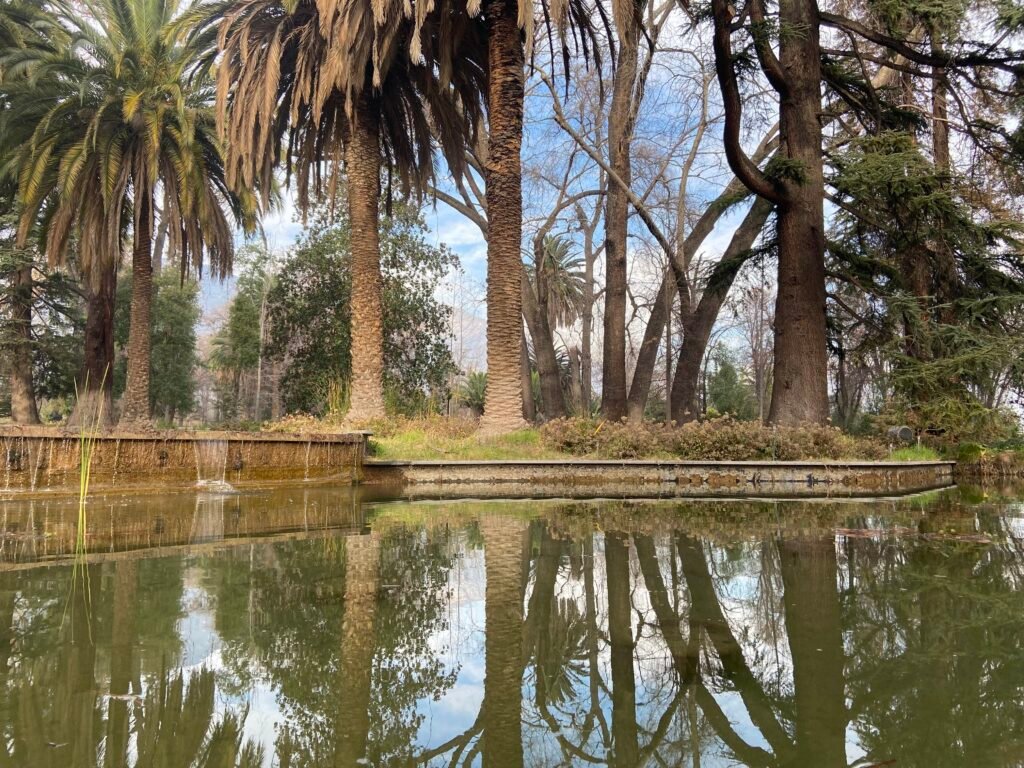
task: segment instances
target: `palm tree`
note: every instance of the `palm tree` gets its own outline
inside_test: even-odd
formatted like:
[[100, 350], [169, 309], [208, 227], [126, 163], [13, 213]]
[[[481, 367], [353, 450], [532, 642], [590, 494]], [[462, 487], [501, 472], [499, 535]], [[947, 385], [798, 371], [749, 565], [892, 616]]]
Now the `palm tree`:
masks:
[[95, 0], [83, 14], [76, 3], [53, 0], [43, 6], [68, 36], [67, 43], [54, 50], [19, 49], [5, 53], [2, 59], [8, 73], [29, 75], [5, 86], [11, 103], [10, 118], [34, 127], [16, 158], [22, 216], [18, 235], [23, 243], [37, 222], [43, 222], [44, 248], [51, 262], [63, 262], [71, 239], [77, 242], [81, 270], [95, 281], [120, 257], [122, 239], [131, 228], [133, 276], [126, 388], [120, 423], [147, 423], [151, 414], [149, 389], [152, 285], [151, 249], [156, 202], [160, 199], [172, 249], [180, 254], [183, 272], [192, 267], [201, 272], [205, 256], [215, 277], [229, 273], [233, 259], [234, 222], [252, 230], [256, 211], [254, 195], [229, 189], [212, 111], [213, 86], [205, 74], [210, 37], [192, 32], [199, 5], [181, 7], [176, 0]]
[[549, 326], [553, 328], [572, 326], [585, 310], [585, 288], [584, 259], [579, 253], [572, 250], [572, 243], [568, 238], [557, 236], [546, 236], [543, 243], [542, 263], [536, 266], [537, 274], [535, 278], [537, 288], [543, 286]]
[[[217, 19], [222, 60], [218, 77], [218, 117], [229, 153], [228, 178], [243, 184], [270, 183], [282, 157], [289, 182], [294, 173], [300, 209], [307, 209], [311, 196], [334, 196], [344, 164], [352, 239], [352, 368], [350, 424], [368, 420], [384, 414], [382, 312], [378, 219], [382, 169], [387, 170], [389, 198], [392, 174], [397, 174], [403, 193], [424, 191], [433, 175], [432, 148], [438, 140], [454, 175], [461, 174], [465, 142], [475, 140], [486, 76], [486, 52], [481, 25], [469, 19], [463, 0], [455, 0], [461, 12], [427, 15], [424, 5], [410, 18], [395, 8], [377, 13], [369, 0], [341, 0], [333, 3], [308, 0], [251, 0], [234, 3]], [[458, 50], [458, 67], [452, 64]]]

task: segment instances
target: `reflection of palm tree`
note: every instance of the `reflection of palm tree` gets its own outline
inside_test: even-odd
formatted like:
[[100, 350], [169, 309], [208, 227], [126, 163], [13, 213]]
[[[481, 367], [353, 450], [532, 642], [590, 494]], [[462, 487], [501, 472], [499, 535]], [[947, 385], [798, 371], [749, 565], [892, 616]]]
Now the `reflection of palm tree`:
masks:
[[483, 767], [514, 768], [523, 765], [523, 752], [521, 718], [522, 708], [523, 643], [523, 602], [522, 591], [524, 572], [525, 522], [517, 518], [488, 514], [480, 520], [485, 543], [486, 589], [485, 596], [485, 675], [482, 711], [484, 723], [483, 748]]
[[263, 749], [253, 742], [243, 739], [242, 727], [247, 712], [224, 714], [215, 724], [215, 675], [210, 669], [204, 669], [191, 674], [186, 688], [184, 672], [169, 672], [151, 686], [136, 720], [139, 724], [137, 742], [138, 766], [160, 766], [164, 768], [261, 768], [263, 761]]
[[351, 536], [345, 539], [346, 554], [344, 608], [341, 636], [341, 651], [338, 693], [341, 697], [336, 728], [337, 742], [334, 763], [337, 768], [351, 768], [364, 763], [370, 725], [369, 712], [371, 696], [372, 666], [376, 640], [375, 625], [379, 576], [380, 542], [378, 536], [371, 535]]

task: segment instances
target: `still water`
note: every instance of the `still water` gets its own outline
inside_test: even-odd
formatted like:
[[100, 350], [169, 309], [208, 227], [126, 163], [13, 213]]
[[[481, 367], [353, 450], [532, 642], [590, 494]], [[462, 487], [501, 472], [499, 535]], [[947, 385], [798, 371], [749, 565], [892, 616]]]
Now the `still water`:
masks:
[[223, 496], [99, 497], [89, 505], [84, 551], [75, 552], [77, 509], [70, 501], [0, 502], [0, 766], [159, 766], [163, 768], [230, 768], [236, 766], [824, 766], [1024, 766], [1024, 508], [1011, 500], [952, 491], [897, 502], [376, 502], [354, 497], [348, 489], [299, 489]]

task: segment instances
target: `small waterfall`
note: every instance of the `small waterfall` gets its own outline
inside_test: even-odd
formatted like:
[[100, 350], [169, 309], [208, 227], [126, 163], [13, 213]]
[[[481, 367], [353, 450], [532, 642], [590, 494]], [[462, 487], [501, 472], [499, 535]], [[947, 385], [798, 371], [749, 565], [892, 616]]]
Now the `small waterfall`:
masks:
[[197, 479], [197, 487], [203, 490], [216, 493], [230, 492], [235, 489], [225, 480], [228, 457], [228, 441], [221, 439], [210, 440], [197, 440], [193, 443], [196, 457]]

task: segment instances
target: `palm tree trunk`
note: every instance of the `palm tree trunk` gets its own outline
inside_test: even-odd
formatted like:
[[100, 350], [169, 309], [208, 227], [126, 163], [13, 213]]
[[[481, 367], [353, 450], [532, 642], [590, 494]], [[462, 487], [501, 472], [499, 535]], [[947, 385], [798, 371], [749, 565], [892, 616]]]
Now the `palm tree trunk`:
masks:
[[14, 271], [13, 276], [13, 291], [11, 312], [14, 329], [14, 343], [11, 352], [11, 415], [14, 422], [21, 424], [39, 424], [39, 417], [33, 385], [32, 344], [31, 324], [32, 320], [32, 265], [30, 263]]
[[489, 87], [488, 96], [489, 142], [485, 176], [488, 222], [487, 343], [487, 367], [488, 377], [482, 428], [485, 432], [508, 432], [524, 426], [522, 415], [522, 393], [519, 378], [519, 346], [522, 329], [521, 281], [522, 262], [520, 253], [522, 230], [521, 148], [523, 127], [524, 75], [524, 48], [518, 22], [518, 4], [513, 0], [488, 0], [485, 5], [488, 40]]
[[383, 367], [382, 287], [378, 225], [380, 186], [380, 155], [379, 118], [372, 97], [365, 88], [355, 104], [346, 152], [346, 168], [348, 176], [348, 199], [351, 228], [352, 275], [351, 321], [351, 380], [349, 421], [354, 423], [384, 416]]
[[153, 286], [152, 273], [152, 194], [139, 194], [136, 203], [140, 209], [137, 213], [133, 252], [133, 267], [129, 338], [127, 351], [128, 359], [126, 388], [119, 424], [147, 423], [150, 419], [150, 377]]
[[69, 422], [73, 426], [100, 422], [104, 427], [113, 423], [114, 316], [116, 294], [117, 268], [116, 262], [102, 268], [96, 286], [91, 279], [82, 280], [86, 298], [86, 316], [84, 334], [84, 353], [83, 364], [77, 380], [78, 398]]

